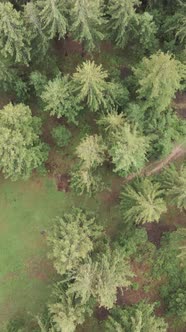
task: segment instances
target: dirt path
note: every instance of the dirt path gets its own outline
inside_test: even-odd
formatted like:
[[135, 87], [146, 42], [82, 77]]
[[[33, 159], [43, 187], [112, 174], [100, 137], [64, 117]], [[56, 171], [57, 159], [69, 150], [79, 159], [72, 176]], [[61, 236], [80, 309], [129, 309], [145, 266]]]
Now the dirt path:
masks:
[[140, 172], [131, 174], [127, 177], [124, 179], [124, 183], [127, 183], [132, 180], [138, 176], [149, 176], [159, 172], [160, 171], [166, 166], [172, 162], [185, 155], [186, 155], [186, 149], [185, 142], [176, 146], [175, 146], [171, 153], [164, 159], [162, 160], [153, 162], [148, 165], [141, 170]]

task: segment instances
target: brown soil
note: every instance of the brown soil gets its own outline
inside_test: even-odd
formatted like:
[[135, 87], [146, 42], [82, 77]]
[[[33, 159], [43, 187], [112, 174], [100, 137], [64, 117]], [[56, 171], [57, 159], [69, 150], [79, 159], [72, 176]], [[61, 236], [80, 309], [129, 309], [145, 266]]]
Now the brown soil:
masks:
[[105, 307], [97, 307], [95, 313], [95, 317], [100, 321], [106, 320], [108, 318], [109, 312]]
[[147, 223], [142, 226], [145, 227], [147, 232], [148, 238], [149, 241], [156, 245], [157, 248], [161, 247], [160, 246], [161, 239], [164, 233], [167, 232], [174, 231], [176, 230], [176, 226], [172, 224], [173, 225], [167, 225], [154, 222], [152, 223]]
[[[153, 280], [153, 284], [152, 281], [148, 275], [150, 271], [150, 267], [144, 262], [139, 263], [137, 262], [133, 262], [133, 270], [135, 274], [135, 277], [133, 278], [133, 282], [137, 283], [139, 287], [137, 290], [130, 288], [132, 287], [128, 288], [118, 289], [117, 304], [122, 306], [125, 305], [129, 305], [136, 304], [140, 301], [144, 299], [145, 299], [151, 303], [153, 303], [160, 300], [159, 289], [162, 282], [161, 280]], [[158, 315], [162, 315], [164, 312], [164, 307], [162, 302], [159, 308], [158, 308], [156, 312]], [[148, 291], [145, 291], [145, 286], [148, 287]], [[147, 282], [148, 279], [148, 284]]]
[[54, 47], [58, 54], [63, 55], [61, 56], [66, 56], [71, 55], [71, 56], [76, 53], [82, 54], [82, 50], [83, 51], [81, 43], [78, 42], [73, 40], [69, 37], [68, 37], [64, 40], [55, 40], [55, 42]]
[[33, 258], [26, 262], [26, 271], [29, 277], [35, 279], [41, 280], [44, 281], [48, 281], [52, 280], [54, 275], [55, 275], [55, 271], [52, 263], [46, 259], [38, 258]]
[[186, 92], [178, 92], [176, 95], [176, 97], [173, 103], [173, 105], [174, 105], [179, 116], [183, 118], [186, 118]]
[[67, 174], [58, 174], [57, 176], [56, 174], [56, 179], [57, 187], [58, 191], [68, 192], [70, 189], [70, 185], [69, 187], [70, 181], [70, 176]]

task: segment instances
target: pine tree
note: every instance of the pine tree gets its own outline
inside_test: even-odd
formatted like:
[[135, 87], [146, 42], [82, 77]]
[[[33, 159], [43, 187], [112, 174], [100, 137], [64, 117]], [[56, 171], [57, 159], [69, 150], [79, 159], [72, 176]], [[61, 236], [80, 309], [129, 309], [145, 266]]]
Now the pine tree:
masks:
[[92, 296], [96, 300], [99, 306], [103, 306], [109, 309], [113, 307], [114, 303], [116, 302], [117, 290], [118, 287], [127, 287], [131, 284], [130, 280], [133, 276], [129, 263], [125, 256], [120, 251], [116, 249], [112, 251], [108, 246], [104, 254], [99, 254], [95, 260], [89, 258], [87, 262], [79, 267], [75, 274], [75, 278], [74, 282], [70, 285], [69, 289], [69, 293], [74, 292], [82, 299], [83, 303], [87, 303]]
[[49, 39], [53, 39], [57, 34], [59, 39], [64, 37], [67, 31], [67, 21], [65, 17], [66, 11], [65, 2], [62, 0], [37, 0], [36, 5], [38, 9], [41, 22], [42, 30], [47, 34]]
[[178, 171], [175, 167], [170, 168], [165, 172], [163, 180], [164, 186], [165, 187], [167, 196], [171, 203], [175, 205], [181, 210], [185, 209], [186, 211], [186, 166], [182, 166]]
[[80, 209], [75, 209], [70, 213], [66, 214], [61, 218], [56, 216], [54, 228], [48, 237], [48, 241], [51, 248], [50, 256], [54, 261], [54, 265], [58, 273], [62, 275], [67, 271], [70, 271], [78, 267], [79, 265], [87, 256], [93, 249], [93, 241], [98, 238], [101, 234], [101, 227], [97, 226], [95, 222], [95, 218], [86, 214]]
[[40, 142], [39, 135], [41, 123], [40, 119], [32, 117], [30, 108], [22, 104], [18, 104], [14, 106], [10, 103], [3, 108], [0, 112], [0, 168], [6, 178], [10, 177], [12, 180], [16, 180], [20, 178], [27, 179], [31, 175], [32, 171], [42, 165], [42, 163], [46, 160], [48, 154], [45, 145]]
[[63, 77], [59, 76], [58, 76], [54, 79], [48, 82], [48, 83], [45, 87], [41, 97], [45, 105], [43, 110], [47, 112], [50, 112], [50, 115], [57, 116], [57, 118], [62, 118], [60, 117], [65, 116], [67, 118], [68, 122], [72, 122], [76, 124], [77, 124], [76, 117], [79, 112], [81, 109], [80, 105], [77, 102], [77, 98], [74, 97], [72, 93], [71, 88], [71, 81], [70, 83], [69, 78], [67, 75]]
[[108, 84], [106, 81], [108, 75], [106, 71], [103, 71], [102, 65], [96, 65], [94, 61], [85, 61], [82, 65], [77, 67], [77, 71], [73, 74], [74, 89], [77, 94], [78, 101], [84, 101], [87, 105], [92, 111], [98, 111], [101, 107], [106, 107], [107, 103], [106, 98], [106, 92], [108, 89]]
[[100, 0], [72, 0], [70, 13], [71, 19], [71, 29], [72, 35], [74, 39], [80, 41], [83, 45], [89, 52], [95, 48], [97, 42], [103, 39], [104, 35], [101, 31], [101, 26], [104, 22], [103, 18], [101, 17], [101, 13]]
[[137, 91], [140, 99], [145, 99], [146, 108], [150, 108], [158, 112], [164, 111], [171, 103], [172, 99], [175, 95], [176, 91], [179, 90], [181, 81], [184, 77], [186, 73], [186, 68], [179, 61], [175, 59], [169, 54], [164, 54], [163, 52], [159, 52], [154, 54], [149, 58], [144, 58], [138, 67], [134, 69], [134, 73], [140, 87]]
[[154, 313], [155, 304], [149, 304], [144, 301], [142, 301], [135, 305], [129, 306], [123, 308], [117, 307], [112, 310], [108, 319], [105, 324], [108, 332], [112, 332], [114, 331], [121, 332], [125, 331], [130, 332], [167, 332], [167, 323], [165, 323], [164, 319], [160, 317], [155, 316]]
[[138, 19], [138, 18], [136, 14], [136, 7], [140, 5], [140, 1], [138, 0], [110, 0], [108, 6], [108, 13], [110, 17], [108, 24], [109, 33], [116, 43], [117, 46], [123, 48], [126, 44], [128, 40], [129, 34], [129, 33], [133, 28], [134, 22], [135, 24]]
[[162, 213], [165, 213], [167, 210], [166, 205], [162, 196], [164, 192], [160, 188], [158, 183], [152, 183], [149, 179], [145, 179], [140, 181], [136, 181], [131, 185], [126, 185], [123, 190], [121, 196], [121, 208], [124, 220], [127, 222], [134, 222], [138, 224], [149, 222], [158, 222]]
[[9, 1], [4, 3], [0, 3], [0, 23], [1, 21], [0, 28], [0, 52], [2, 56], [6, 58], [9, 57], [13, 58], [17, 62], [25, 63], [27, 64], [30, 59], [30, 50], [29, 43], [30, 45], [29, 36], [23, 23], [23, 21], [20, 12], [16, 11], [13, 6]]
[[146, 160], [146, 156], [147, 150], [149, 146], [147, 137], [143, 136], [137, 131], [136, 127], [132, 127], [126, 123], [121, 129], [113, 133], [111, 137], [109, 138], [111, 143], [110, 144], [109, 153], [112, 158], [112, 161], [115, 166], [114, 171], [123, 176], [124, 176], [133, 171], [138, 171], [143, 167]]

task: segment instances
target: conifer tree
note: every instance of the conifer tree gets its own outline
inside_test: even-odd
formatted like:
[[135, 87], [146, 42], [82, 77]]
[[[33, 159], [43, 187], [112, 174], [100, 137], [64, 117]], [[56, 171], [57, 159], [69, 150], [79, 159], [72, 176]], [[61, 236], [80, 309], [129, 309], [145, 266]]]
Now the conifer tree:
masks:
[[42, 99], [44, 103], [44, 111], [50, 112], [50, 115], [55, 116], [57, 116], [57, 118], [62, 118], [60, 117], [64, 116], [67, 118], [68, 122], [72, 122], [76, 124], [77, 124], [76, 117], [79, 112], [81, 108], [77, 101], [77, 98], [72, 94], [71, 89], [71, 81], [70, 83], [69, 78], [67, 75], [63, 77], [59, 76], [58, 76], [54, 79], [49, 81], [47, 85], [44, 88], [44, 90], [41, 96]]
[[52, 328], [51, 332], [53, 331], [66, 332], [75, 332], [77, 325], [81, 324], [85, 321], [86, 315], [92, 314], [92, 310], [88, 304], [82, 304], [81, 300], [75, 293], [71, 294], [67, 293], [65, 289], [59, 284], [55, 287], [53, 294], [56, 297], [55, 302], [49, 305], [49, 311], [54, 328], [54, 331]]
[[167, 332], [167, 324], [163, 318], [155, 316], [154, 312], [155, 304], [149, 304], [145, 301], [141, 301], [135, 305], [129, 306], [125, 308], [121, 308], [117, 307], [112, 310], [108, 319], [105, 324], [108, 332], [118, 331], [119, 332], [127, 331], [128, 332]]
[[42, 24], [41, 19], [39, 14], [39, 10], [35, 3], [32, 1], [28, 2], [24, 5], [24, 17], [25, 25], [27, 29], [30, 36], [31, 44], [31, 52], [32, 54], [36, 54], [37, 57], [41, 58], [41, 54], [43, 58], [44, 54], [45, 55], [49, 45], [48, 38], [47, 36], [42, 29]]
[[108, 89], [108, 83], [105, 81], [108, 77], [108, 72], [104, 71], [101, 65], [96, 65], [94, 61], [85, 61], [82, 65], [77, 67], [77, 71], [73, 74], [74, 89], [77, 94], [77, 98], [81, 101], [85, 102], [89, 108], [93, 111], [98, 111], [101, 107], [106, 107], [107, 103], [106, 97], [106, 93]]
[[70, 12], [71, 20], [71, 26], [70, 30], [74, 39], [80, 41], [85, 48], [89, 51], [93, 50], [95, 47], [97, 42], [103, 39], [103, 34], [101, 31], [101, 26], [104, 22], [103, 18], [101, 17], [101, 13], [100, 0], [72, 0]]
[[154, 54], [149, 58], [144, 58], [137, 68], [134, 69], [135, 76], [138, 81], [139, 87], [137, 91], [140, 99], [145, 100], [146, 108], [150, 108], [158, 112], [164, 111], [170, 104], [177, 90], [179, 90], [181, 80], [185, 77], [186, 71], [186, 67], [168, 53], [159, 52]]
[[164, 213], [167, 211], [166, 204], [162, 196], [164, 191], [160, 189], [159, 184], [153, 183], [147, 178], [140, 181], [136, 181], [131, 185], [126, 185], [123, 190], [121, 196], [121, 208], [124, 220], [127, 222], [133, 222], [137, 224], [142, 224], [148, 222], [158, 222], [162, 213]]
[[96, 300], [99, 306], [103, 306], [109, 309], [113, 307], [114, 303], [116, 302], [117, 290], [118, 287], [128, 287], [131, 283], [131, 279], [133, 276], [129, 263], [127, 259], [122, 253], [121, 251], [116, 249], [112, 251], [109, 247], [107, 247], [105, 253], [99, 254], [95, 260], [89, 258], [85, 264], [81, 265], [76, 272], [74, 281], [69, 287], [69, 293], [74, 292], [81, 298], [83, 303], [87, 303], [92, 296]]
[[111, 36], [115, 41], [117, 46], [123, 48], [126, 44], [128, 40], [129, 34], [129, 33], [138, 19], [137, 15], [136, 14], [136, 7], [140, 5], [140, 1], [138, 0], [110, 0], [108, 6], [108, 13], [110, 17], [109, 21], [108, 22], [108, 26], [109, 32]]
[[1, 1], [0, 6], [0, 52], [2, 56], [6, 58], [9, 57], [13, 58], [17, 62], [25, 63], [27, 64], [30, 59], [30, 50], [29, 43], [30, 45], [29, 36], [23, 23], [23, 20], [20, 13], [14, 9], [12, 4], [9, 2], [2, 3]]
[[14, 106], [10, 103], [3, 108], [0, 112], [0, 168], [3, 173], [5, 177], [9, 177], [13, 180], [16, 180], [20, 178], [27, 179], [31, 174], [32, 170], [38, 168], [47, 158], [47, 152], [45, 146], [41, 143], [38, 135], [40, 130], [41, 123], [40, 119], [32, 117], [30, 108], [22, 104], [18, 104]]
[[185, 209], [186, 211], [186, 166], [182, 166], [178, 171], [175, 167], [170, 168], [166, 171], [163, 179], [164, 187], [165, 187], [167, 196], [171, 203], [175, 205], [181, 210]]
[[116, 132], [124, 126], [125, 122], [125, 121], [124, 117], [122, 113], [119, 114], [116, 110], [110, 110], [112, 111], [105, 113], [107, 114], [103, 114], [97, 122], [99, 126], [100, 125], [103, 126], [105, 131], [108, 132], [108, 131], [111, 132], [116, 131]]
[[67, 31], [67, 21], [65, 17], [66, 11], [65, 1], [61, 0], [37, 0], [36, 5], [38, 9], [41, 22], [42, 30], [47, 34], [49, 39], [53, 39], [57, 35], [59, 39], [64, 37]]
[[80, 160], [84, 168], [88, 170], [92, 168], [96, 168], [97, 166], [102, 165], [105, 159], [105, 153], [106, 147], [103, 141], [101, 136], [95, 135], [90, 135], [85, 137], [84, 137], [80, 143], [77, 147], [76, 152], [76, 154]]
[[62, 275], [67, 271], [70, 271], [78, 267], [79, 265], [87, 256], [93, 249], [93, 241], [98, 238], [101, 234], [101, 227], [97, 226], [95, 222], [95, 218], [89, 215], [84, 213], [81, 209], [74, 209], [71, 213], [66, 214], [62, 217], [56, 217], [54, 228], [48, 237], [48, 241], [51, 248], [50, 258], [54, 259], [54, 265], [58, 273]]
[[71, 173], [71, 187], [78, 195], [87, 194], [92, 197], [94, 194], [103, 190], [105, 186], [100, 175], [99, 175], [97, 170], [89, 169], [88, 169], [82, 165], [78, 165]]
[[149, 144], [148, 143], [148, 139], [144, 136], [143, 136], [137, 131], [136, 127], [131, 127], [127, 122], [123, 127], [115, 132], [113, 132], [110, 138], [110, 142], [109, 153], [112, 158], [112, 161], [115, 166], [114, 171], [122, 175], [126, 175], [131, 172], [140, 170], [143, 167], [146, 160], [146, 155]]

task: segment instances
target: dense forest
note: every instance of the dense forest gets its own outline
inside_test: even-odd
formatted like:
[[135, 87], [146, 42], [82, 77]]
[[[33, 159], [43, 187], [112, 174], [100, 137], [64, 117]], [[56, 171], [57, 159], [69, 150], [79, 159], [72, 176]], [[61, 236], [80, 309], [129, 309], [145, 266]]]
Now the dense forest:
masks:
[[0, 331], [7, 332], [186, 332], [186, 324], [186, 145], [186, 0], [0, 0], [0, 173]]

